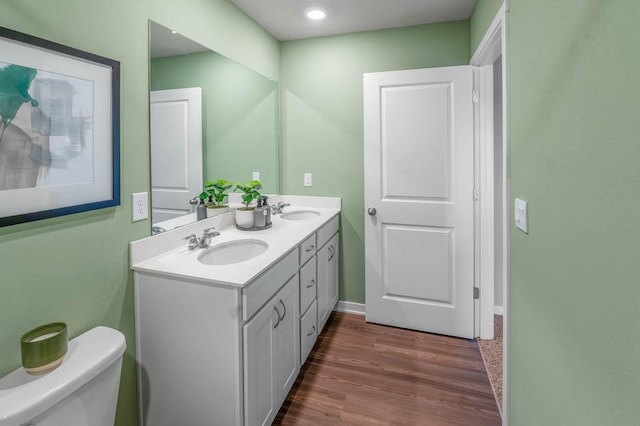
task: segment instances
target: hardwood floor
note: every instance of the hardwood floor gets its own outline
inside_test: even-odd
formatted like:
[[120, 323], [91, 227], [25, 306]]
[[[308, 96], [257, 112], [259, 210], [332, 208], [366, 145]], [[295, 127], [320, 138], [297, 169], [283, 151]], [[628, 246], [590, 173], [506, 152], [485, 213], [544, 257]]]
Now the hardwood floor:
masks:
[[501, 419], [476, 341], [430, 334], [366, 323], [363, 316], [334, 312], [325, 330], [321, 335], [274, 422], [280, 425], [501, 425]]

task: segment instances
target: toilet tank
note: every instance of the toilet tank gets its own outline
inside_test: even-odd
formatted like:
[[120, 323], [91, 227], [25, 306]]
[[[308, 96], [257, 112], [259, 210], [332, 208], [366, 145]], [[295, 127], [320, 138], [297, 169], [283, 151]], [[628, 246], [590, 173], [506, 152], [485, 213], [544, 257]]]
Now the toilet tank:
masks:
[[122, 358], [126, 345], [122, 332], [106, 327], [96, 327], [69, 341], [67, 353], [62, 364], [56, 369], [46, 374], [36, 376], [28, 375], [22, 367], [0, 379], [0, 426], [17, 426], [28, 425], [51, 426], [114, 426]]

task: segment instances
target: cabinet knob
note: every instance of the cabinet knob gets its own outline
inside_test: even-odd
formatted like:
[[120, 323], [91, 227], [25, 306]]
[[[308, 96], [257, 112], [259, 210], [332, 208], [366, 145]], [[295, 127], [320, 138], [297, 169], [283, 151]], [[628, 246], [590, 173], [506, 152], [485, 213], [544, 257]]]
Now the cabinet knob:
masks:
[[377, 213], [377, 211], [375, 207], [369, 207], [367, 211], [370, 216], [375, 216]]
[[315, 325], [313, 325], [311, 330], [307, 335], [307, 337], [309, 337], [315, 333], [316, 329]]
[[283, 301], [280, 299], [279, 303], [282, 305], [284, 313], [283, 311], [283, 314], [281, 318], [278, 319], [281, 321], [285, 318], [286, 314], [286, 307]]

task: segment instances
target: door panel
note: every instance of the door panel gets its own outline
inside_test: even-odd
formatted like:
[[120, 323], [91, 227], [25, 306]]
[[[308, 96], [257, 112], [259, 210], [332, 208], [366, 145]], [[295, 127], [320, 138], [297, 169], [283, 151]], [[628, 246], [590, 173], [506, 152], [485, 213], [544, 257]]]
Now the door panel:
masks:
[[[386, 225], [383, 229], [383, 265], [387, 266], [383, 282], [385, 283], [383, 298], [389, 299], [398, 298], [415, 303], [441, 303], [452, 304], [455, 289], [453, 283], [453, 259], [452, 252], [453, 230], [408, 226]], [[421, 278], [417, 286], [414, 280], [416, 276]]]
[[[450, 135], [450, 85], [436, 84], [431, 85], [425, 84], [416, 87], [410, 86], [385, 87], [381, 89], [381, 115], [383, 198], [388, 199], [448, 199], [450, 192], [450, 150], [451, 146]], [[425, 180], [425, 170], [429, 171], [430, 180]], [[416, 162], [415, 158], [420, 158], [421, 162]]]
[[472, 91], [472, 67], [465, 66], [367, 74], [364, 78], [365, 137], [365, 204], [370, 213], [365, 219], [366, 321], [469, 338], [473, 337], [474, 221], [474, 163]]

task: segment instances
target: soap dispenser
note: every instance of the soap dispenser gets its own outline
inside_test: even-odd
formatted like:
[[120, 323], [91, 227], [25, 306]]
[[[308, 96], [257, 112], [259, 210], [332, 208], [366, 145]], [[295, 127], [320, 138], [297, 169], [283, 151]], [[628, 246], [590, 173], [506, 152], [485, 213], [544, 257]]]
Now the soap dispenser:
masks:
[[263, 204], [262, 204], [266, 211], [265, 226], [269, 227], [272, 223], [271, 216], [271, 206], [269, 206], [268, 201], [267, 203], [268, 199], [265, 195], [263, 199]]
[[259, 198], [257, 206], [254, 210], [254, 228], [263, 228], [266, 226], [267, 208], [265, 208], [265, 198]]
[[202, 220], [207, 218], [207, 214], [206, 207], [204, 203], [204, 200], [200, 199], [200, 201], [196, 208], [197, 220], [198, 221]]

